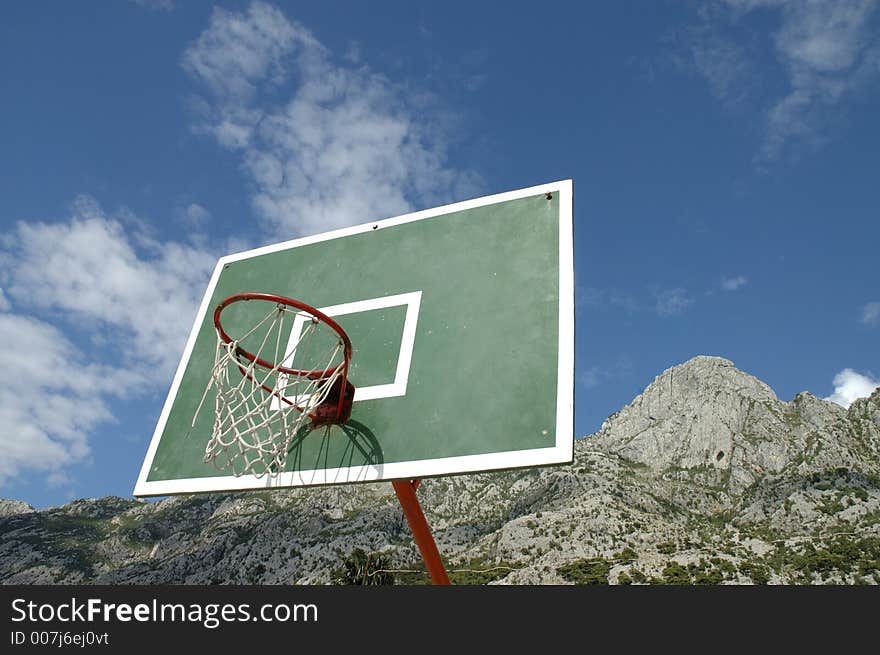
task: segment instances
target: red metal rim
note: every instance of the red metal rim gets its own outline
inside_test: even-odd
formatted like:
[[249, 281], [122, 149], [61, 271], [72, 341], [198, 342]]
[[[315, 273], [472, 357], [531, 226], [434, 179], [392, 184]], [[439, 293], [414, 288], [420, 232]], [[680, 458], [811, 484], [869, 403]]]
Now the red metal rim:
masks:
[[[313, 370], [294, 369], [278, 366], [277, 371], [286, 375], [303, 376], [313, 378], [323, 378], [331, 375], [342, 367], [347, 368], [352, 356], [352, 346], [349, 338], [341, 326], [328, 316], [316, 308], [297, 300], [273, 294], [254, 292], [243, 292], [227, 297], [216, 307], [213, 316], [214, 324], [222, 340], [227, 344], [233, 343], [233, 339], [227, 334], [221, 323], [220, 317], [223, 310], [230, 305], [242, 301], [256, 300], [285, 305], [310, 314], [327, 325], [339, 335], [343, 342], [344, 349], [343, 353], [344, 361], [334, 368]], [[256, 364], [270, 370], [276, 369], [275, 364], [262, 359], [238, 345], [236, 352]]]

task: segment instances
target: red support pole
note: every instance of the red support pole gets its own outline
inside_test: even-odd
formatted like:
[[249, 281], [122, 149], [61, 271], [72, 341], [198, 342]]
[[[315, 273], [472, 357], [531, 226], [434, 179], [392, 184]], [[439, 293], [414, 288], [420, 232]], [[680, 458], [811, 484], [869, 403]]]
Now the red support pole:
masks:
[[420, 480], [395, 480], [392, 484], [403, 510], [434, 585], [451, 585], [439, 552], [415, 493]]

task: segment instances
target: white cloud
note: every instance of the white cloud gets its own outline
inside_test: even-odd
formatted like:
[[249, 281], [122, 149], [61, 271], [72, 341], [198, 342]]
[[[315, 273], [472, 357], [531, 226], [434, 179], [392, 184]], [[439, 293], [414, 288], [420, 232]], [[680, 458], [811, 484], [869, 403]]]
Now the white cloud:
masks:
[[211, 216], [211, 212], [198, 203], [191, 203], [179, 211], [180, 216], [188, 226], [195, 228], [203, 227]]
[[767, 135], [762, 154], [765, 159], [772, 160], [779, 156], [787, 142], [797, 138], [811, 140], [820, 138], [824, 108], [837, 104], [853, 87], [859, 74], [858, 63], [871, 45], [870, 18], [876, 6], [876, 0], [832, 0], [825, 2], [803, 2], [798, 0], [780, 4], [782, 23], [774, 41], [778, 56], [788, 75], [790, 91], [771, 108], [768, 114]]
[[686, 310], [695, 302], [688, 294], [687, 290], [682, 288], [675, 288], [655, 292], [656, 302], [655, 308], [659, 316], [664, 317], [668, 317], [682, 314]]
[[0, 315], [0, 339], [6, 351], [5, 374], [0, 377], [0, 449], [3, 453], [0, 463], [0, 486], [28, 469], [46, 472], [56, 480], [64, 466], [84, 458], [89, 454], [88, 433], [97, 424], [113, 419], [106, 403], [107, 396], [125, 396], [144, 382], [135, 371], [91, 362], [56, 328], [35, 318], [5, 313]]
[[604, 367], [594, 366], [579, 372], [577, 376], [578, 383], [585, 389], [590, 389], [614, 381], [626, 378], [631, 376], [633, 368], [633, 363], [631, 358], [627, 354], [622, 354], [611, 364]]
[[287, 72], [282, 62], [295, 48], [316, 49], [321, 47], [308, 31], [299, 25], [287, 20], [281, 11], [263, 2], [253, 2], [246, 13], [237, 13], [216, 7], [213, 11], [208, 28], [184, 54], [183, 63], [185, 70], [209, 86], [213, 93], [221, 97], [239, 100], [249, 99], [256, 91], [257, 85], [268, 78], [279, 83]]
[[214, 137], [220, 145], [240, 154], [243, 168], [255, 185], [252, 203], [272, 237], [289, 238], [411, 211], [414, 203], [437, 204], [477, 193], [479, 184], [473, 174], [457, 171], [446, 165], [447, 140], [430, 105], [417, 93], [410, 93], [364, 65], [340, 64], [308, 30], [262, 2], [254, 2], [244, 14], [215, 9], [208, 28], [184, 54], [183, 67], [196, 79], [205, 84], [213, 96], [197, 129]]
[[[120, 348], [119, 360], [141, 362], [150, 367], [158, 380], [167, 378], [180, 354], [197, 306], [217, 258], [206, 252], [180, 243], [152, 241], [141, 235], [136, 239], [131, 238], [118, 220], [106, 216], [92, 199], [82, 196], [74, 205], [74, 215], [67, 221], [55, 223], [19, 223], [13, 235], [12, 246], [5, 259], [8, 293], [19, 306], [66, 312], [69, 318], [93, 327], [98, 337], [110, 337]], [[135, 239], [145, 245], [148, 251], [141, 253], [134, 247]]]
[[705, 79], [712, 93], [726, 104], [736, 106], [745, 100], [749, 93], [754, 79], [754, 64], [745, 47], [734, 39], [724, 34], [713, 26], [706, 17], [703, 23], [683, 29], [682, 34], [683, 39], [679, 46], [680, 54], [673, 55], [673, 61], [680, 68], [694, 71]]
[[857, 399], [870, 396], [875, 389], [880, 386], [880, 382], [872, 377], [857, 372], [850, 368], [846, 368], [837, 374], [833, 380], [834, 390], [832, 394], [825, 399], [847, 408]]
[[578, 289], [577, 302], [579, 306], [598, 308], [602, 308], [611, 307], [621, 309], [629, 314], [637, 312], [640, 308], [639, 303], [634, 296], [628, 293], [612, 289], [601, 289], [593, 287], [584, 287]]
[[747, 277], [740, 275], [728, 278], [722, 278], [721, 283], [721, 289], [725, 291], [734, 291], [748, 283]]
[[[766, 86], [770, 78], [759, 80], [756, 72], [766, 67], [753, 52], [759, 52], [763, 43], [768, 46], [779, 65], [787, 87], [765, 101], [762, 144], [756, 160], [759, 164], [779, 159], [792, 145], [803, 144], [814, 145], [822, 142], [834, 107], [859, 90], [880, 73], [880, 47], [875, 20], [878, 0], [723, 0], [699, 6], [700, 19], [697, 24], [682, 31], [689, 53], [687, 59], [692, 67], [705, 77], [713, 93], [727, 103], [734, 102], [761, 85]], [[779, 28], [770, 34], [756, 21], [742, 20], [761, 13]]]
[[[96, 426], [115, 420], [110, 407], [112, 399], [152, 394], [158, 386], [166, 386], [178, 359], [215, 259], [213, 255], [182, 244], [158, 242], [141, 233], [128, 234], [121, 221], [105, 215], [95, 201], [83, 195], [74, 205], [72, 216], [61, 222], [20, 223], [3, 238], [0, 248], [0, 278], [7, 282], [5, 289], [14, 301], [14, 311], [0, 313], [0, 339], [6, 350], [5, 373], [0, 382], [0, 485], [30, 470], [44, 473], [48, 485], [67, 480], [65, 467], [89, 457], [89, 435]], [[91, 340], [87, 348], [75, 345], [75, 335]], [[122, 211], [127, 224], [138, 228], [140, 223]]]
[[864, 306], [862, 314], [861, 322], [868, 325], [880, 325], [880, 302], [869, 302]]
[[866, 33], [868, 19], [876, 6], [876, 0], [833, 0], [805, 2], [801, 0], [792, 0], [781, 5], [783, 9], [783, 22], [776, 39], [776, 46], [792, 70], [793, 78], [801, 73], [820, 72], [834, 72], [851, 69], [869, 37]]
[[578, 376], [578, 381], [583, 388], [590, 389], [599, 385], [603, 375], [602, 370], [597, 367], [592, 367], [581, 372]]
[[[47, 485], [51, 488], [56, 488], [68, 485], [74, 482], [68, 474], [61, 470], [52, 470], [47, 477]], [[71, 490], [68, 490], [68, 498], [72, 500], [75, 496]]]
[[6, 297], [4, 290], [0, 287], [0, 311], [8, 311], [11, 307], [11, 305]]

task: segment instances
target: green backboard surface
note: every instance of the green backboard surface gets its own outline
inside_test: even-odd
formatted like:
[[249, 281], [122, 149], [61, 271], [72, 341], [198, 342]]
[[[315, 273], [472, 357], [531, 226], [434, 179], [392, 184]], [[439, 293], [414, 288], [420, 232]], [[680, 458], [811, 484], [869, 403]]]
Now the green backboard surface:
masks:
[[[574, 303], [572, 219], [572, 184], [569, 180], [473, 200], [286, 242], [221, 258], [213, 274], [154, 433], [133, 494], [139, 496], [403, 479], [571, 462], [573, 455]], [[209, 377], [216, 344], [213, 310], [224, 298], [240, 292], [264, 292], [298, 299], [329, 314], [345, 329], [354, 346], [349, 379], [357, 387], [350, 421], [346, 425], [318, 428], [293, 441], [284, 472], [260, 477], [224, 473], [202, 459], [211, 431], [213, 403], [210, 394], [193, 427], [192, 422]], [[298, 328], [295, 322], [289, 327], [293, 344]]]

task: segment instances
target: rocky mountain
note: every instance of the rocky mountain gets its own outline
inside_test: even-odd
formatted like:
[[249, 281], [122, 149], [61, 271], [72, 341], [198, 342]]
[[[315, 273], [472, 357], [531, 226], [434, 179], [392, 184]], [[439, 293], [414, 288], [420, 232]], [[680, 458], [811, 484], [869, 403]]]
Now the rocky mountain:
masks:
[[[804, 393], [785, 403], [765, 384], [718, 357], [698, 357], [662, 373], [634, 401], [606, 420], [599, 432], [576, 442], [574, 463], [567, 466], [425, 480], [417, 492], [454, 581], [464, 583], [531, 584], [601, 583], [880, 584], [880, 389], [846, 409]], [[398, 583], [425, 583], [427, 576], [389, 483], [356, 486], [176, 497], [153, 503], [113, 497], [75, 501], [62, 507], [37, 511], [18, 501], [0, 501], [0, 581], [7, 584], [56, 583], [146, 584], [187, 583], [325, 584], [338, 578], [337, 572], [357, 549], [373, 554]]]

